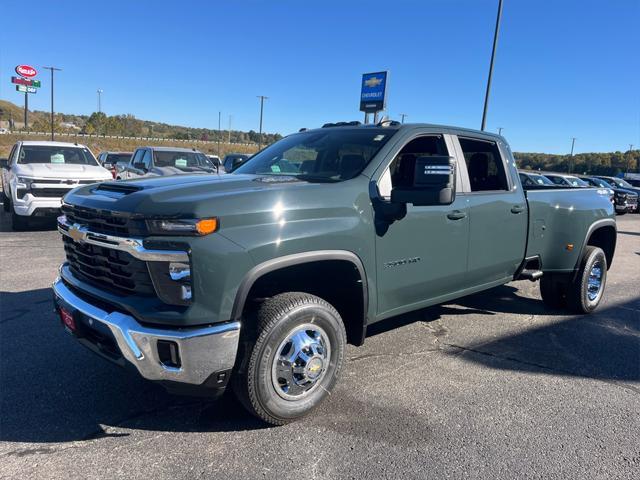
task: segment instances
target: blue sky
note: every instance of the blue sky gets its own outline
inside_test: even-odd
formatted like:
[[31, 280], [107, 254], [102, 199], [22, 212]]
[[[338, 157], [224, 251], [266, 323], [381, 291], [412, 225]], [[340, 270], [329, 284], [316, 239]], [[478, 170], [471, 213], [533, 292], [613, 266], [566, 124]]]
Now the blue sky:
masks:
[[[0, 32], [0, 98], [22, 105], [23, 98], [9, 81], [15, 65], [23, 63], [38, 67], [52, 64], [65, 69], [56, 78], [56, 111], [89, 114], [97, 109], [96, 88], [103, 88], [103, 109], [108, 115], [130, 113], [140, 118], [185, 125], [217, 128], [218, 111], [222, 111], [224, 129], [233, 114], [232, 128], [258, 130], [259, 102], [255, 95], [270, 96], [265, 105], [264, 131], [286, 133], [332, 121], [362, 119], [358, 106], [361, 73], [389, 69], [388, 113], [395, 119], [400, 112], [408, 114], [407, 121], [451, 124], [479, 129], [498, 0], [366, 1], [189, 1], [131, 1], [85, 2], [32, 0], [25, 2], [4, 1], [2, 12], [5, 21]], [[626, 150], [631, 142], [640, 148], [640, 6], [639, 0], [505, 0], [487, 128], [494, 131], [501, 126], [514, 150], [565, 153], [570, 149], [571, 137], [577, 137], [576, 152]], [[30, 98], [30, 108], [49, 110], [49, 76], [41, 70], [42, 89]]]

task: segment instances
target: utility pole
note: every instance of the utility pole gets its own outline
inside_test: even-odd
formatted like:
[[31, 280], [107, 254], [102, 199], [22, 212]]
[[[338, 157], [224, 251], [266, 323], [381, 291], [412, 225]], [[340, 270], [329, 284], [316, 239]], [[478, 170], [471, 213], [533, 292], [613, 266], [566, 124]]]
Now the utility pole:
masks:
[[401, 123], [404, 124], [405, 118], [409, 115], [402, 113], [399, 114], [401, 118]]
[[493, 43], [492, 56], [491, 54], [490, 66], [486, 90], [483, 113], [481, 126], [481, 130], [484, 131], [486, 124], [486, 118], [488, 107], [491, 86], [494, 62], [496, 52], [499, 33], [500, 24], [502, 12], [502, 8], [503, 0], [499, 0], [498, 10], [495, 29]]
[[626, 172], [624, 173], [628, 173], [631, 166], [631, 162], [633, 158], [632, 153], [633, 148], [633, 144], [629, 144], [629, 152], [628, 159], [626, 163]]
[[231, 144], [231, 129], [232, 119], [232, 115], [229, 115], [228, 122], [228, 144]]
[[[102, 113], [101, 112], [101, 95], [103, 92], [103, 90], [99, 88], [97, 90], [98, 110], [98, 114]], [[97, 136], [99, 136], [102, 129], [101, 115], [98, 115], [98, 129]]]
[[59, 71], [63, 70], [60, 68], [49, 66], [50, 67], [45, 66], [44, 69], [49, 69], [51, 73], [51, 140], [54, 141], [54, 71]]
[[261, 95], [257, 96], [257, 98], [260, 98], [260, 111], [259, 132], [259, 136], [258, 151], [262, 150], [261, 149], [262, 141], [262, 134], [263, 118], [263, 114], [264, 100], [268, 99], [268, 97]]
[[569, 169], [568, 173], [571, 173], [572, 169], [573, 157], [574, 153], [574, 149], [576, 137], [572, 137], [572, 141], [570, 157], [569, 164]]
[[503, 127], [498, 127], [498, 133], [500, 136], [503, 129]]
[[217, 147], [218, 152], [218, 156], [220, 159], [221, 152], [220, 152], [221, 132], [221, 113], [219, 110], [218, 121], [218, 149]]

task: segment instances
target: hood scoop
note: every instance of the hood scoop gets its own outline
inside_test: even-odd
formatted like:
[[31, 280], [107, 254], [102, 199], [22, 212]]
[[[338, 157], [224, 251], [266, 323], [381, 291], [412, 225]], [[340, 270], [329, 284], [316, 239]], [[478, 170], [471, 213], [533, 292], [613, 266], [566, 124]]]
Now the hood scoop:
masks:
[[103, 193], [107, 195], [114, 194], [118, 196], [122, 196], [142, 190], [141, 186], [134, 185], [122, 183], [109, 182], [105, 182], [98, 185], [95, 190], [97, 192]]

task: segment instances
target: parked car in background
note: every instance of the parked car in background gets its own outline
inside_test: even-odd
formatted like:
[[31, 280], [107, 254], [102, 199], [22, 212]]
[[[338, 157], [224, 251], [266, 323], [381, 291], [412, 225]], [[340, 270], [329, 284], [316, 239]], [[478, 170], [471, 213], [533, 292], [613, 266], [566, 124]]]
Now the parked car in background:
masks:
[[[620, 189], [630, 190], [640, 196], [640, 187], [637, 187], [631, 184], [624, 179], [616, 177], [606, 176], [598, 176], [597, 178], [603, 179], [608, 183], [615, 186]], [[632, 211], [636, 213], [640, 213], [639, 212], [640, 205], [636, 205], [636, 206]]]
[[184, 174], [208, 174], [217, 173], [217, 169], [205, 154], [194, 149], [171, 147], [152, 147], [149, 146], [136, 149], [128, 165], [122, 170], [117, 173], [116, 180], [156, 176], [166, 176]]
[[79, 185], [90, 184], [112, 179], [111, 173], [100, 165], [89, 149], [83, 145], [61, 142], [39, 141], [19, 141], [13, 147], [8, 158], [1, 161], [2, 173], [2, 196], [4, 211], [11, 212], [13, 228], [18, 230], [26, 227], [33, 216], [53, 216], [59, 214], [62, 197], [71, 190]]
[[224, 159], [223, 166], [226, 172], [231, 172], [236, 169], [247, 161], [251, 156], [250, 154], [235, 153], [231, 153], [226, 155]]
[[634, 187], [636, 187], [640, 188], [640, 173], [626, 173], [624, 176], [623, 180], [624, 180], [628, 183]]
[[129, 164], [132, 157], [132, 152], [101, 152], [97, 158], [103, 167], [111, 171], [113, 178], [117, 178], [117, 172], [125, 168]]
[[535, 186], [555, 186], [556, 184], [543, 175], [537, 172], [530, 171], [524, 170], [520, 170], [518, 172], [522, 185], [526, 187]]
[[0, 128], [0, 134], [7, 134], [12, 133], [6, 128]]
[[618, 188], [617, 186], [597, 177], [581, 176], [580, 178], [591, 186], [608, 189], [612, 192], [613, 202], [615, 207], [616, 213], [621, 214], [634, 211], [637, 209], [638, 203], [638, 194], [631, 190]]
[[558, 173], [551, 173], [543, 172], [544, 176], [551, 180], [554, 184], [565, 187], [587, 187], [590, 185], [576, 176], [568, 174]]
[[224, 173], [224, 169], [222, 161], [218, 155], [206, 155], [209, 159], [218, 170], [219, 173]]

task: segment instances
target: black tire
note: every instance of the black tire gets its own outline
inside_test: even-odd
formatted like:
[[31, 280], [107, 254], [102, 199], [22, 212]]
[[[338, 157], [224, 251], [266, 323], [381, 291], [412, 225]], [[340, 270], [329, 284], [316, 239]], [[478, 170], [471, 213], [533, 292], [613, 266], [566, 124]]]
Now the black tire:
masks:
[[542, 299], [546, 307], [553, 309], [558, 309], [566, 307], [567, 301], [567, 294], [569, 283], [569, 278], [567, 274], [548, 273], [544, 273], [540, 280], [540, 290]]
[[[604, 252], [601, 248], [593, 246], [586, 246], [582, 254], [579, 268], [574, 277], [568, 291], [568, 303], [570, 308], [577, 313], [589, 313], [595, 310], [598, 306], [604, 295], [604, 291], [606, 286], [607, 268], [607, 261]], [[600, 284], [596, 293], [594, 282], [597, 278]], [[590, 277], [593, 282], [590, 287]]]
[[15, 231], [21, 231], [26, 230], [29, 224], [29, 217], [18, 215], [13, 210], [12, 213], [12, 229]]
[[[255, 340], [246, 344], [244, 352], [240, 352], [241, 363], [234, 375], [232, 385], [237, 397], [248, 411], [271, 425], [283, 425], [303, 417], [319, 405], [335, 386], [342, 368], [346, 343], [345, 327], [339, 314], [329, 303], [316, 296], [299, 292], [292, 292], [277, 295], [264, 301], [257, 312], [257, 331], [254, 336]], [[307, 334], [311, 332], [318, 333], [318, 337], [323, 340], [325, 360], [310, 361], [303, 367], [295, 363], [290, 364], [293, 372], [293, 365], [304, 369], [304, 374], [293, 373], [292, 380], [297, 375], [317, 374], [315, 382], [299, 395], [286, 398], [287, 381], [283, 378], [277, 378], [279, 366], [286, 370], [285, 363], [276, 362], [283, 351], [293, 357], [293, 343], [286, 343], [294, 333]], [[297, 383], [292, 385], [291, 393], [301, 388]], [[318, 330], [304, 330], [304, 324]]]
[[3, 207], [4, 211], [8, 213], [11, 211], [11, 203], [10, 198], [6, 195], [4, 191], [2, 193], [2, 197]]

